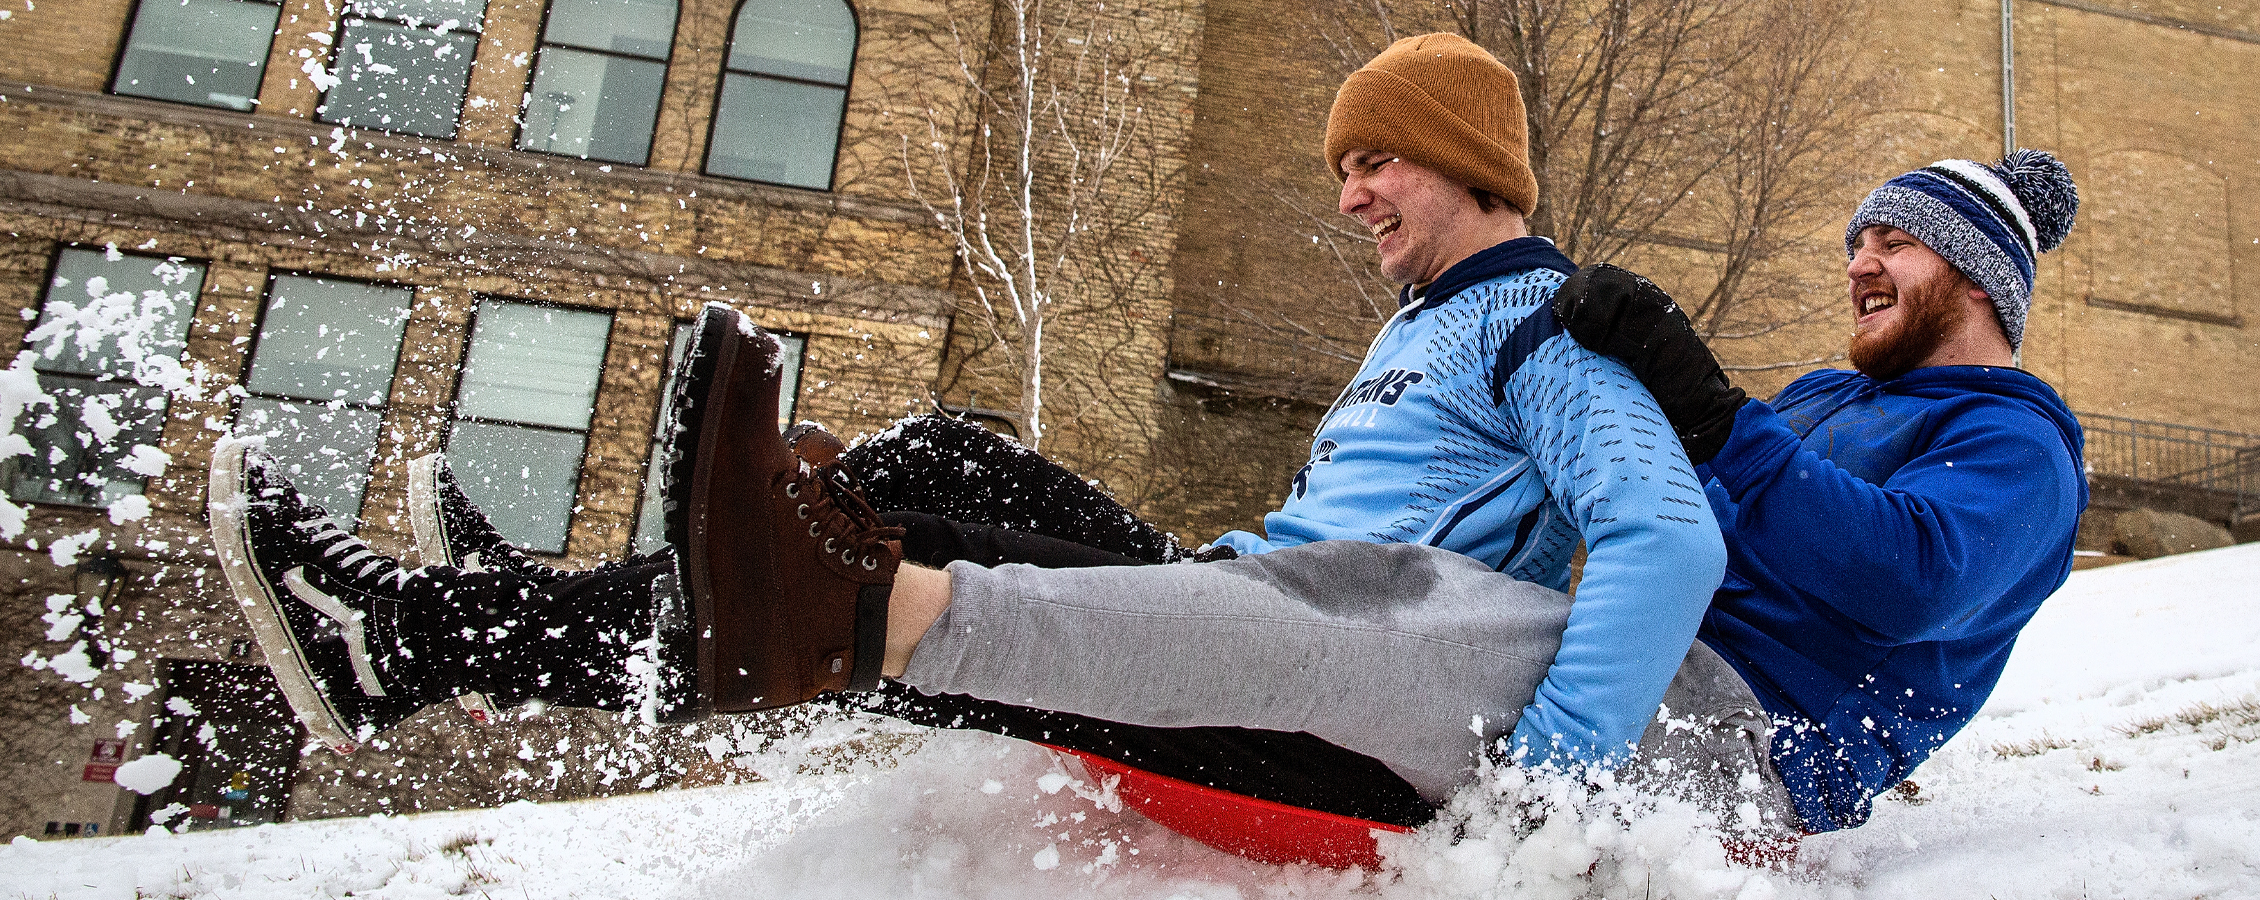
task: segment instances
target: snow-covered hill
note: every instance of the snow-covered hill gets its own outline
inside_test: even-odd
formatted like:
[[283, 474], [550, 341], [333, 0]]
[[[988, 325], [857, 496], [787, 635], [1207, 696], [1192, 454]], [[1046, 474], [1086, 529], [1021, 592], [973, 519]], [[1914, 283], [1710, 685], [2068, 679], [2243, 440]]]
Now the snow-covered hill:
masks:
[[1667, 806], [1630, 817], [1557, 815], [1535, 834], [1518, 838], [1485, 802], [1464, 803], [1456, 842], [1440, 828], [1391, 845], [1391, 870], [1368, 874], [1260, 866], [1192, 844], [1114, 806], [1039, 748], [971, 733], [910, 735], [908, 752], [863, 754], [870, 761], [847, 769], [800, 765], [816, 747], [871, 738], [847, 722], [766, 752], [753, 762], [775, 781], [604, 800], [480, 811], [45, 843], [22, 837], [0, 850], [0, 897], [53, 898], [564, 898], [909, 897], [1059, 900], [1066, 897], [1255, 898], [1352, 895], [1384, 898], [1634, 896], [1785, 898], [2260, 898], [2260, 544], [2077, 573], [2025, 632], [1999, 691], [1978, 721], [1916, 774], [1914, 793], [1883, 802], [1866, 828], [1807, 839], [1797, 865], [1783, 872], [1732, 868], [1689, 810]]

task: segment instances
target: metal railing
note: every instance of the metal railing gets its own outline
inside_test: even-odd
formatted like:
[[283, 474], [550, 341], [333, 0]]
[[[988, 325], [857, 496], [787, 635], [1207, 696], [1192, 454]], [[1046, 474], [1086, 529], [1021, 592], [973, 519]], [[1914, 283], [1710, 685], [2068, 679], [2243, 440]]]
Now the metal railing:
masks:
[[2080, 412], [2079, 419], [2086, 434], [2086, 459], [2090, 476], [2111, 476], [2142, 482], [2215, 492], [2232, 501], [2234, 520], [2260, 514], [2260, 435]]

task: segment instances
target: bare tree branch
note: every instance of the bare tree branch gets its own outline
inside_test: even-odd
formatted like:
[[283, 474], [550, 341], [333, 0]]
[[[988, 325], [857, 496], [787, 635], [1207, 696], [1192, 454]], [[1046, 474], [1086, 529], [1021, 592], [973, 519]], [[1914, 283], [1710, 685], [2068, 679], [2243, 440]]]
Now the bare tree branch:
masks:
[[1174, 212], [1177, 172], [1155, 145], [1147, 110], [1153, 93], [1174, 86], [1153, 34], [1167, 29], [1147, 12], [1112, 10], [1094, 0], [999, 0], [986, 30], [955, 19], [949, 32], [957, 77], [971, 102], [970, 110], [928, 104], [923, 134], [903, 137], [903, 162], [912, 190], [957, 249], [976, 320], [965, 368], [979, 377], [1007, 382], [1023, 440], [1037, 447], [1054, 423], [1088, 417], [1108, 392], [1096, 379], [1076, 377], [1072, 386], [1053, 383], [1068, 371], [1047, 363], [1049, 335], [1064, 322], [1076, 322], [1077, 355], [1105, 363], [1118, 348], [1090, 338], [1110, 331], [1082, 325], [1128, 319], [1137, 300], [1152, 294], [1164, 275], [1142, 245]]
[[[1834, 211], [1820, 208], [1849, 177], [1849, 155], [1832, 152], [1850, 137], [1847, 98], [1861, 96], [1873, 85], [1850, 65], [1854, 0], [1442, 0], [1428, 4], [1382, 0], [1324, 0], [1313, 6], [1315, 28], [1346, 76], [1399, 36], [1430, 31], [1454, 31], [1487, 48], [1518, 75], [1531, 138], [1530, 159], [1541, 199], [1529, 222], [1580, 264], [1656, 258], [1658, 250], [1673, 249], [1667, 282], [1708, 337], [1742, 345], [1721, 348], [1722, 355], [1775, 352], [1759, 339], [1816, 318], [1806, 287], [1784, 263]], [[1281, 298], [1215, 297], [1221, 313], [1272, 339], [1304, 334], [1307, 350], [1329, 357], [1383, 320], [1395, 289], [1377, 277], [1369, 238], [1341, 222], [1311, 185], [1272, 183], [1255, 186], [1238, 199], [1275, 214], [1258, 217], [1285, 241], [1327, 249], [1355, 302], [1293, 302], [1292, 311], [1271, 309]], [[1777, 367], [1773, 362], [1753, 361], [1751, 372]]]

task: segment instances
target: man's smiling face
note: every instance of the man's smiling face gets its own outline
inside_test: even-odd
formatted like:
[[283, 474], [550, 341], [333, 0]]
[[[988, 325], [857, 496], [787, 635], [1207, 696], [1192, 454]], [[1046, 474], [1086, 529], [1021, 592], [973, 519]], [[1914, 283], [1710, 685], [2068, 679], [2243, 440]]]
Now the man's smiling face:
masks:
[[1425, 284], [1434, 280], [1449, 267], [1484, 248], [1474, 238], [1481, 209], [1469, 189], [1432, 170], [1387, 152], [1351, 149], [1341, 160], [1344, 175], [1338, 211], [1363, 223], [1377, 240], [1383, 275], [1402, 284]]
[[1857, 370], [1878, 380], [1889, 380], [1927, 363], [1962, 326], [1969, 315], [1968, 301], [1976, 286], [1938, 254], [1906, 232], [1888, 225], [1872, 225], [1860, 231], [1848, 267], [1849, 289], [1856, 322], [1848, 354]]

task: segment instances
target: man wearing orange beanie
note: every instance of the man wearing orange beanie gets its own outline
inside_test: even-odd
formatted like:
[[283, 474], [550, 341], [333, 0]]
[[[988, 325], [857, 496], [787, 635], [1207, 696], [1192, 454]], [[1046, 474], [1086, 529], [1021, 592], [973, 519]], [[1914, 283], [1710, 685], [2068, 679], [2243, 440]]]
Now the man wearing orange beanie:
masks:
[[[1382, 148], [1420, 163], [1443, 177], [1489, 197], [1485, 210], [1501, 200], [1521, 218], [1536, 210], [1537, 184], [1528, 162], [1528, 139], [1525, 112], [1515, 75], [1483, 49], [1453, 34], [1431, 34], [1401, 39], [1345, 80], [1330, 113], [1323, 154], [1339, 180], [1348, 178], [1343, 157], [1353, 150]], [[1397, 279], [1409, 283], [1423, 283], [1417, 279]]]

